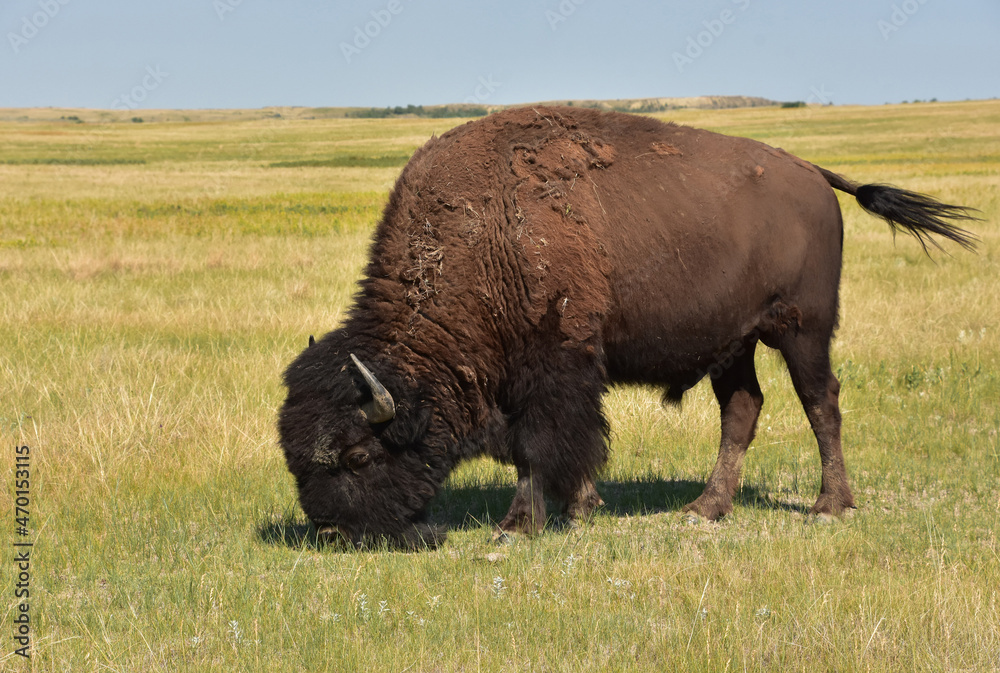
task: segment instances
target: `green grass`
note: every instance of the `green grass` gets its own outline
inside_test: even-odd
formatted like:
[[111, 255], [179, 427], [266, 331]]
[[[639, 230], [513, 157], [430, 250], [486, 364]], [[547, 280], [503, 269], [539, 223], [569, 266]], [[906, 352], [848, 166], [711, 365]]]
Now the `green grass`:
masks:
[[770, 142], [857, 180], [890, 182], [982, 209], [980, 253], [924, 256], [919, 246], [842, 199], [846, 225], [842, 318], [833, 356], [843, 387], [845, 455], [859, 510], [827, 526], [805, 515], [818, 493], [819, 452], [779, 357], [761, 348], [756, 359], [766, 403], [732, 516], [717, 524], [687, 525], [677, 510], [699, 493], [714, 463], [719, 431], [717, 405], [704, 383], [688, 393], [681, 410], [661, 407], [657, 390], [616, 388], [606, 398], [613, 436], [612, 459], [597, 485], [608, 505], [577, 530], [553, 525], [541, 536], [499, 548], [490, 543], [491, 522], [502, 517], [514, 491], [510, 468], [475, 460], [455, 472], [431, 513], [451, 530], [446, 546], [431, 553], [351, 552], [315, 545], [277, 445], [275, 416], [283, 397], [279, 374], [308, 340], [336, 326], [346, 313], [374, 226], [403, 157], [456, 120], [242, 119], [238, 112], [210, 123], [72, 124], [57, 122], [0, 122], [0, 444], [6, 447], [0, 508], [13, 532], [13, 446], [33, 448], [31, 525], [34, 547], [31, 603], [34, 652], [30, 668], [11, 653], [15, 578], [9, 552], [0, 575], [5, 604], [0, 669], [49, 671], [328, 671], [993, 670], [1000, 668], [1000, 409], [1000, 102], [877, 107], [677, 111], [671, 119]]
[[12, 159], [7, 159], [3, 160], [3, 164], [16, 165], [73, 165], [88, 166], [142, 164], [146, 163], [144, 159], [130, 158], [116, 158], [112, 157], [106, 158], [72, 157], [50, 157], [46, 158], [34, 157], [35, 158]]
[[409, 155], [400, 154], [398, 155], [374, 156], [360, 156], [354, 155], [331, 157], [333, 158], [276, 162], [269, 164], [270, 167], [277, 168], [312, 167], [375, 167], [379, 168], [390, 167], [402, 167], [409, 161]]

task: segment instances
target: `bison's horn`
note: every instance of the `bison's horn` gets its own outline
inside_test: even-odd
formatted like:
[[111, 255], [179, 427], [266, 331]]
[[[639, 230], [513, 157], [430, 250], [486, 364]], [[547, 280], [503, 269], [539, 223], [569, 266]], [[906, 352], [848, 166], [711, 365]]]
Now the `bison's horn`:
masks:
[[373, 397], [372, 401], [362, 406], [362, 411], [369, 423], [374, 424], [383, 423], [395, 418], [395, 406], [392, 396], [378, 380], [360, 361], [355, 355], [351, 354], [351, 359], [369, 386]]
[[315, 344], [315, 340], [313, 336], [314, 335], [310, 335], [308, 341], [308, 346], [311, 347]]

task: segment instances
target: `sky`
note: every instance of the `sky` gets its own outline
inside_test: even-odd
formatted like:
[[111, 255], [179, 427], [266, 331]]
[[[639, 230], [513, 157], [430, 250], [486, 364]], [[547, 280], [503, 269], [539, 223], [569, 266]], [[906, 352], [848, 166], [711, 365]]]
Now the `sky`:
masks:
[[0, 0], [0, 107], [71, 107], [133, 109], [259, 108], [269, 106], [386, 106], [467, 102], [492, 105], [566, 99], [600, 99], [720, 95], [759, 96], [780, 101], [845, 104], [878, 104], [906, 101], [983, 99], [1000, 97], [1000, 0], [713, 0], [702, 2], [631, 0], [169, 0]]

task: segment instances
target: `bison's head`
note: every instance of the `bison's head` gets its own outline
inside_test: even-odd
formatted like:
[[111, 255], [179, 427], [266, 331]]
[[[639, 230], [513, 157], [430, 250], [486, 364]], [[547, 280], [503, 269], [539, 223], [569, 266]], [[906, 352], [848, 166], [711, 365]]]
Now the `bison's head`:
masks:
[[424, 510], [447, 475], [442, 452], [434, 450], [426, 440], [431, 417], [430, 409], [390, 366], [381, 365], [380, 377], [345, 348], [338, 348], [333, 337], [311, 345], [290, 366], [284, 376], [289, 393], [279, 416], [279, 434], [289, 468], [296, 480], [301, 506], [322, 537], [340, 537], [355, 545], [382, 540], [403, 548], [434, 546], [443, 541], [444, 534], [424, 521]]

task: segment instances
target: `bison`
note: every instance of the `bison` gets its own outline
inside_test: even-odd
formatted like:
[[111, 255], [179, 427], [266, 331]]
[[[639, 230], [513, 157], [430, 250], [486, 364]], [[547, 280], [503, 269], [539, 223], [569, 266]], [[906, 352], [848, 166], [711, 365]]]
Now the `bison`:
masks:
[[969, 209], [885, 185], [860, 185], [767, 144], [632, 115], [574, 108], [539, 107], [508, 110], [462, 125], [430, 141], [415, 153], [396, 182], [376, 231], [358, 293], [344, 325], [303, 350], [283, 374], [288, 396], [279, 414], [280, 441], [304, 511], [322, 537], [340, 537], [356, 545], [379, 539], [407, 549], [438, 545], [446, 533], [427, 521], [425, 509], [459, 461], [484, 454], [517, 467], [516, 493], [498, 531], [536, 534], [546, 521], [545, 496], [562, 505], [566, 516], [578, 520], [602, 503], [593, 479], [608, 457], [608, 427], [601, 398], [609, 384], [630, 383], [662, 387], [665, 401], [679, 401], [685, 391], [708, 376], [722, 412], [719, 457], [701, 495], [683, 509], [713, 521], [730, 512], [742, 462], [753, 437], [763, 398], [755, 373], [754, 354], [758, 342], [780, 351], [818, 443], [823, 475], [813, 512], [835, 515], [855, 506], [842, 455], [838, 381], [831, 369], [829, 347], [837, 324], [843, 229], [835, 188], [854, 196], [863, 208], [928, 245], [936, 234], [971, 250], [977, 240], [954, 221], [974, 218]]

